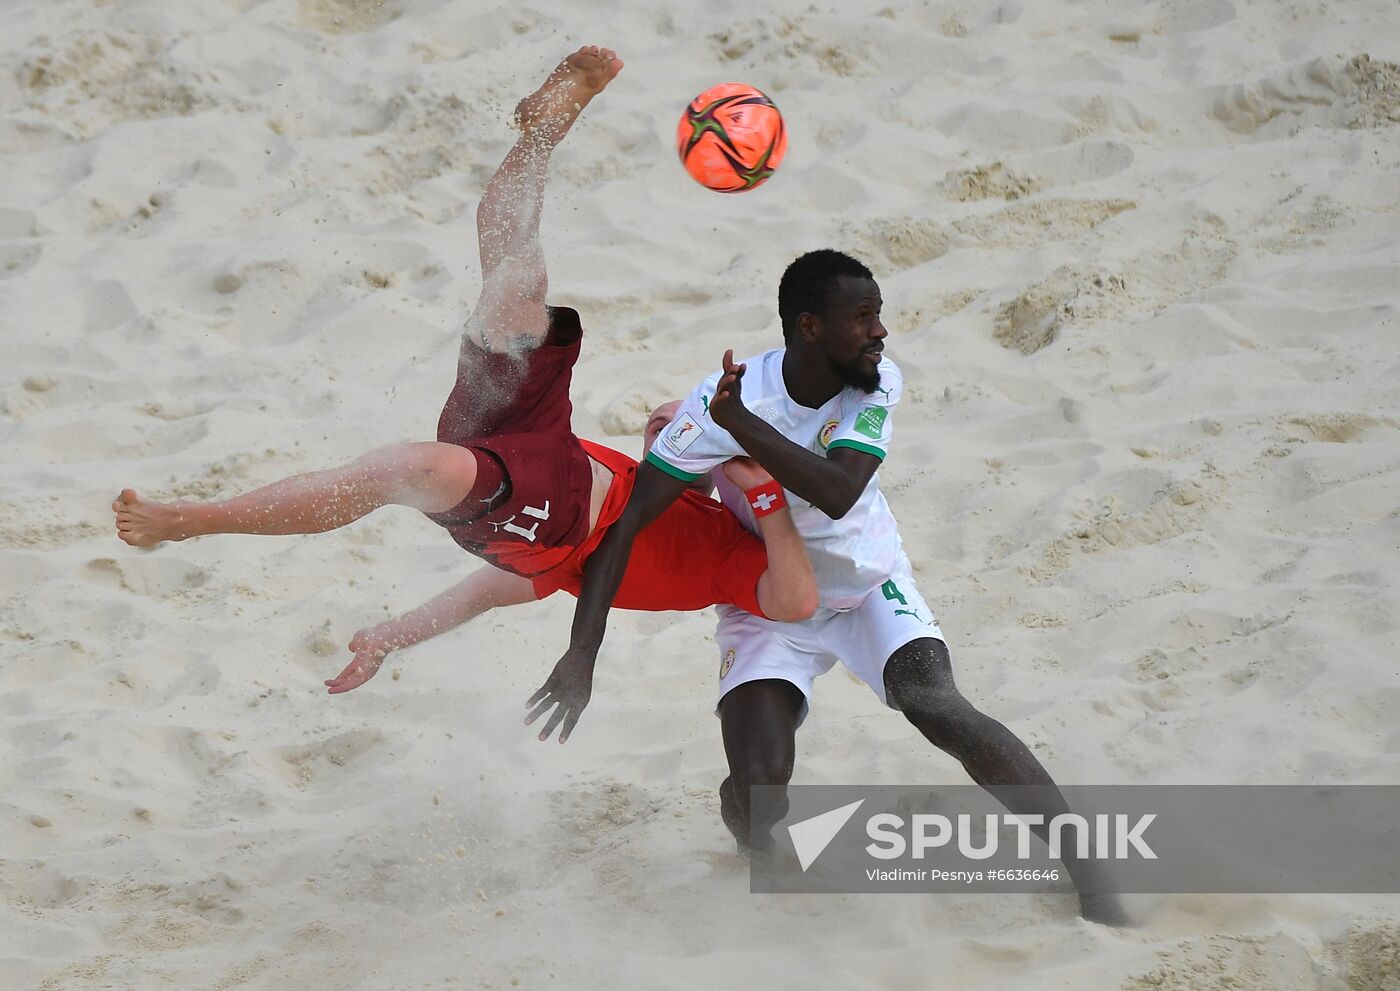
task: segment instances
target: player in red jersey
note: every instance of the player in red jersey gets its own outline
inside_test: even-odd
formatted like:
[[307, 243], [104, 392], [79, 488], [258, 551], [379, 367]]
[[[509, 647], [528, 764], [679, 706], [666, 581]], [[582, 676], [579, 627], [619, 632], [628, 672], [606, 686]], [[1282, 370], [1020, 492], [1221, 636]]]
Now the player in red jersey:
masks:
[[[587, 47], [565, 59], [516, 111], [522, 134], [484, 189], [476, 217], [484, 285], [465, 329], [457, 379], [439, 420], [437, 442], [396, 444], [374, 451], [343, 467], [288, 478], [224, 502], [158, 504], [124, 489], [113, 505], [119, 538], [138, 547], [214, 533], [287, 534], [324, 532], [347, 524], [386, 504], [416, 508], [444, 527], [458, 544], [494, 567], [484, 581], [495, 604], [541, 597], [559, 589], [577, 592], [585, 559], [628, 501], [637, 462], [606, 448], [581, 441], [572, 434], [569, 385], [583, 333], [576, 311], [546, 306], [547, 276], [538, 232], [549, 156], [587, 103], [613, 80], [623, 65], [612, 50]], [[771, 618], [803, 618], [815, 608], [816, 588], [803, 545], [786, 512], [775, 514], [756, 541], [719, 504], [692, 493], [646, 532], [647, 551], [624, 576], [619, 606], [636, 609], [696, 609], [723, 601]], [[762, 470], [737, 460], [724, 470], [745, 489], [768, 479]]]
[[[576, 596], [581, 586], [583, 561], [606, 532], [609, 524], [601, 522], [573, 562], [533, 582], [491, 566], [479, 568], [458, 584], [406, 614], [355, 632], [349, 644], [354, 657], [338, 676], [324, 682], [332, 694], [344, 693], [363, 684], [377, 673], [388, 654], [438, 636], [493, 609], [535, 601], [561, 588]], [[731, 514], [709, 496], [712, 487], [708, 476], [692, 485], [684, 500], [699, 499], [700, 515], [688, 510], [680, 518], [702, 526], [663, 528], [638, 542], [652, 562], [628, 569], [623, 586], [674, 574], [674, 562], [684, 557], [688, 562], [697, 549], [706, 562], [728, 555], [731, 570], [752, 582], [754, 542], [736, 527]], [[613, 505], [620, 510], [630, 496], [636, 462], [620, 453], [583, 441], [584, 447], [625, 466], [628, 482], [613, 489]], [[650, 448], [661, 430], [674, 418], [680, 400], [664, 404], [652, 413], [644, 432], [643, 453]], [[634, 588], [627, 593], [634, 603], [647, 594], [654, 595], [660, 609], [671, 608], [683, 596], [669, 580], [659, 589]], [[768, 476], [746, 459], [731, 463], [730, 480], [748, 489], [764, 482]], [[687, 569], [686, 579], [700, 599], [714, 596], [705, 582], [717, 569]], [[610, 523], [617, 513], [608, 505], [602, 518]]]

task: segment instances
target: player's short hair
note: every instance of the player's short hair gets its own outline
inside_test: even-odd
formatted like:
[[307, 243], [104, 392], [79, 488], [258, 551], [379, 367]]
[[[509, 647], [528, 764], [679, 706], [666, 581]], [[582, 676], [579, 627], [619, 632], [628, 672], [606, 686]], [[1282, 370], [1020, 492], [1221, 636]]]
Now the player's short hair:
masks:
[[825, 311], [831, 290], [840, 276], [873, 279], [870, 269], [853, 257], [832, 249], [819, 249], [802, 254], [788, 266], [780, 281], [778, 293], [778, 308], [785, 341], [791, 342], [797, 330], [802, 313], [820, 314]]

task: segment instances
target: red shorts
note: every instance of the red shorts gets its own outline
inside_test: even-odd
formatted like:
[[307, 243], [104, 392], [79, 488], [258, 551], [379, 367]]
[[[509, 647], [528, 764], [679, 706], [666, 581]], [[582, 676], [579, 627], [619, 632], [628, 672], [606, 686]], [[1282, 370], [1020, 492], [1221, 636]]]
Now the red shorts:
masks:
[[529, 433], [572, 439], [570, 388], [572, 369], [579, 356], [583, 331], [577, 311], [566, 307], [548, 307], [549, 325], [545, 339], [537, 347], [518, 353], [485, 350], [466, 338], [459, 354], [457, 379], [439, 417], [437, 440], [462, 446], [489, 435]]
[[[429, 514], [461, 547], [502, 569], [532, 579], [540, 598], [560, 589], [579, 594], [585, 561], [621, 514], [632, 491], [638, 463], [624, 454], [576, 438], [571, 429], [570, 379], [581, 346], [582, 328], [575, 310], [551, 306], [549, 332], [540, 346], [520, 354], [486, 351], [468, 340], [463, 344], [456, 383], [441, 413], [437, 440], [487, 452], [499, 462], [510, 488], [484, 507], [470, 496], [447, 512]], [[688, 491], [638, 535], [615, 604], [619, 608], [654, 611], [700, 609], [727, 602], [760, 616], [756, 584], [768, 565], [763, 542], [742, 528], [730, 512], [717, 502]], [[615, 473], [593, 534], [587, 531], [593, 477], [590, 456]]]
[[[647, 611], [694, 611], [725, 602], [762, 617], [757, 596], [758, 580], [769, 566], [763, 542], [743, 528], [730, 511], [712, 499], [687, 491], [636, 537], [624, 576], [613, 604], [616, 608]], [[591, 458], [613, 470], [614, 478], [594, 530], [570, 558], [558, 567], [531, 579], [540, 598], [562, 589], [576, 597], [581, 590], [585, 563], [625, 507], [634, 485], [637, 463], [625, 455], [585, 440], [580, 442]]]
[[549, 332], [539, 346], [519, 354], [484, 350], [468, 339], [462, 345], [456, 382], [440, 415], [437, 439], [492, 455], [503, 470], [507, 487], [490, 500], [468, 497], [447, 512], [428, 514], [463, 548], [497, 566], [528, 577], [564, 562], [587, 537], [593, 469], [572, 431], [569, 392], [572, 368], [580, 352], [582, 328], [573, 309], [551, 307]]

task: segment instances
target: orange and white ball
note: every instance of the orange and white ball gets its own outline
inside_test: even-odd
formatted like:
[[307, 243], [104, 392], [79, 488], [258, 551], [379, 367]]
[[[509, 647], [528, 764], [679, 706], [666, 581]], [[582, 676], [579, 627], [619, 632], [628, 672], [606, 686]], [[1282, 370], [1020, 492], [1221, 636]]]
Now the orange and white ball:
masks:
[[754, 87], [740, 83], [724, 83], [708, 89], [691, 101], [682, 115], [677, 128], [677, 149], [686, 171], [700, 184], [715, 191], [728, 193], [743, 192], [757, 187], [770, 178], [781, 163], [787, 148], [787, 133], [781, 113], [771, 99]]

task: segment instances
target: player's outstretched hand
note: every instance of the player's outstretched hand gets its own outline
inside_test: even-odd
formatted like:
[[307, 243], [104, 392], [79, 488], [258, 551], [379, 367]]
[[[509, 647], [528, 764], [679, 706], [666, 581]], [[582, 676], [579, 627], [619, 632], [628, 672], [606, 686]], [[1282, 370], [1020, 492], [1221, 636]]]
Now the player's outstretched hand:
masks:
[[747, 457], [734, 457], [722, 465], [725, 476], [743, 492], [769, 482], [773, 480], [773, 476], [756, 461]]
[[743, 403], [741, 392], [741, 381], [747, 365], [734, 363], [732, 349], [725, 351], [722, 361], [723, 374], [716, 386], [715, 394], [709, 405], [709, 412], [712, 420], [721, 427], [732, 432], [747, 411]]
[[347, 692], [363, 684], [375, 675], [392, 648], [379, 639], [371, 628], [359, 631], [352, 637], [349, 646], [355, 656], [342, 672], [334, 678], [324, 681], [330, 695]]
[[561, 744], [566, 742], [591, 696], [594, 658], [570, 649], [558, 662], [546, 682], [525, 704], [531, 710], [524, 720], [526, 725], [532, 724], [547, 711], [554, 709], [537, 738], [541, 741], [548, 740], [562, 722], [559, 738]]

